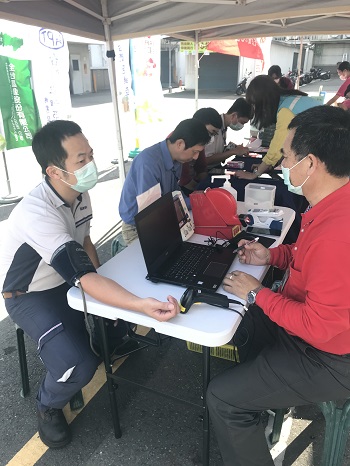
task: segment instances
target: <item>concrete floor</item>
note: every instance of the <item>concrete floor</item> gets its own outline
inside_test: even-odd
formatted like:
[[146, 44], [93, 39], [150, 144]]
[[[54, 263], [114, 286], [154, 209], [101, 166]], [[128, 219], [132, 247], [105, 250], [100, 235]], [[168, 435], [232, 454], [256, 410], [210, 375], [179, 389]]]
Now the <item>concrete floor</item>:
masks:
[[[14, 326], [6, 314], [2, 301], [0, 301], [0, 403], [1, 415], [0, 436], [0, 466], [105, 466], [109, 465], [128, 466], [192, 466], [201, 464], [201, 409], [154, 396], [150, 393], [123, 383], [119, 384], [118, 399], [123, 436], [118, 441], [114, 438], [104, 373], [101, 369], [83, 393], [87, 406], [72, 420], [73, 442], [65, 449], [54, 451], [46, 449], [38, 438], [35, 415], [35, 394], [44, 371], [36, 353], [35, 345], [26, 337], [31, 393], [25, 400], [19, 396], [20, 380]], [[117, 370], [120, 375], [193, 401], [200, 405], [201, 369], [201, 358], [199, 354], [188, 350], [185, 342], [169, 339], [159, 348], [150, 348], [130, 356]], [[118, 167], [108, 162], [115, 157], [109, 143], [97, 141], [102, 131], [85, 133], [95, 139], [98, 152], [102, 154], [103, 163], [98, 163], [100, 174], [99, 183], [91, 193], [95, 215], [92, 224], [92, 236], [102, 263], [109, 259], [111, 241], [120, 227], [120, 221], [117, 210], [121, 187], [118, 175]], [[323, 446], [324, 419], [316, 407], [298, 407], [293, 413], [293, 417], [286, 420], [280, 443], [274, 447], [275, 465], [319, 466]], [[89, 128], [101, 121], [102, 115], [109, 119], [112, 111], [108, 93], [97, 95], [74, 96], [72, 114], [76, 121]], [[165, 94], [165, 105], [173, 117], [168, 123], [169, 127], [184, 118], [184, 113], [191, 113], [193, 106], [191, 91], [178, 93]], [[219, 93], [200, 91], [200, 106], [213, 106], [220, 111], [225, 111], [235, 98], [230, 91]], [[211, 434], [210, 466], [218, 466], [222, 464], [214, 433]], [[0, 205], [0, 234], [5, 227], [7, 218], [15, 205]], [[218, 373], [230, 366], [231, 362], [212, 358], [212, 375]], [[38, 170], [33, 163], [31, 171], [22, 174], [22, 184], [34, 179]], [[340, 86], [338, 78], [327, 83], [333, 93]], [[350, 451], [348, 445], [344, 465], [350, 464]], [[71, 418], [69, 407], [65, 413]], [[310, 84], [318, 89], [319, 83]]]

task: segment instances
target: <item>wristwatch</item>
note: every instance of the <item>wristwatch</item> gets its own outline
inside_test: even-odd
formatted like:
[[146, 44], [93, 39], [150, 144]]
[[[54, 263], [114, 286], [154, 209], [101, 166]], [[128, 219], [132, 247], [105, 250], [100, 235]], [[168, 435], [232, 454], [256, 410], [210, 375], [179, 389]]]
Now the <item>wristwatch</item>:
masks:
[[247, 297], [247, 304], [250, 305], [254, 304], [256, 301], [256, 297], [260, 290], [261, 291], [264, 287], [263, 285], [259, 285], [258, 287], [248, 292]]

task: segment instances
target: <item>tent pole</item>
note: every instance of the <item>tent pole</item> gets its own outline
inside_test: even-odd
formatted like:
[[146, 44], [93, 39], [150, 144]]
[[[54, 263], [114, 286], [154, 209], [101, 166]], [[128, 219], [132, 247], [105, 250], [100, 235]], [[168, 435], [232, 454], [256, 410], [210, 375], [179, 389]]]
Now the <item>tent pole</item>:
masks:
[[296, 89], [300, 89], [299, 88], [300, 75], [302, 58], [303, 46], [303, 36], [300, 36], [300, 44], [298, 60], [297, 68], [298, 68], [296, 84]]
[[198, 91], [199, 71], [199, 67], [198, 48], [198, 32], [196, 29], [195, 34], [195, 78], [194, 76], [195, 82], [195, 111], [199, 110], [198, 109]]
[[171, 54], [172, 50], [171, 47], [171, 43], [169, 39], [168, 44], [168, 67], [169, 79], [169, 83], [168, 90], [170, 94], [172, 91], [172, 75], [171, 70], [172, 72], [171, 65]]
[[125, 179], [125, 171], [122, 140], [120, 122], [119, 111], [118, 107], [116, 78], [115, 59], [114, 45], [111, 37], [110, 26], [111, 21], [108, 17], [107, 2], [106, 0], [101, 0], [102, 13], [105, 18], [103, 22], [105, 34], [107, 52], [108, 62], [108, 70], [111, 92], [114, 114], [117, 138], [118, 149], [119, 171], [119, 177], [123, 186]]
[[8, 204], [18, 202], [23, 198], [21, 197], [13, 195], [12, 196], [11, 190], [11, 186], [8, 171], [6, 160], [5, 152], [6, 151], [2, 150], [3, 161], [4, 165], [6, 179], [8, 191], [8, 195], [6, 196], [0, 197], [0, 205], [3, 204]]

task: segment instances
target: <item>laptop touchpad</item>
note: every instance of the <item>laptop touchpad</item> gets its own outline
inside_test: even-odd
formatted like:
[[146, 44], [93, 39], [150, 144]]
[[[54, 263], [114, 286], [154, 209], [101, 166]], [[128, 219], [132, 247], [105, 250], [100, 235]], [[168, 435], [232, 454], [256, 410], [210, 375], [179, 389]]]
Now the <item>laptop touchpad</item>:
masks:
[[212, 277], [217, 277], [221, 276], [224, 272], [224, 271], [227, 266], [226, 264], [215, 262], [211, 262], [204, 271], [203, 274], [203, 275], [214, 276]]

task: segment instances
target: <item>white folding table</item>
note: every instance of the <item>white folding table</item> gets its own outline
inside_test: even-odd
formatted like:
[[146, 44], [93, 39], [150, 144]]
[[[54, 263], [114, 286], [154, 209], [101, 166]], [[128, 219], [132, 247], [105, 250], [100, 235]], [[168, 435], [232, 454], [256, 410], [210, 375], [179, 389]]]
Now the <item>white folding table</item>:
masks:
[[[103, 353], [112, 412], [113, 424], [116, 438], [121, 438], [121, 433], [115, 392], [116, 388], [112, 381], [118, 378], [112, 372], [112, 368], [108, 350], [104, 319], [115, 320], [119, 318], [132, 323], [152, 328], [160, 334], [202, 345], [203, 349], [203, 408], [204, 412], [203, 429], [203, 465], [207, 466], [209, 458], [209, 417], [206, 402], [206, 391], [210, 378], [210, 347], [222, 346], [231, 340], [241, 320], [240, 315], [227, 309], [215, 307], [205, 304], [195, 304], [187, 314], [180, 314], [167, 322], [159, 322], [148, 316], [138, 312], [110, 306], [96, 300], [86, 294], [87, 310], [89, 314], [99, 317], [99, 324], [102, 331], [103, 347]], [[135, 240], [132, 244], [108, 261], [98, 269], [98, 273], [114, 280], [131, 292], [141, 297], [151, 297], [164, 301], [169, 294], [173, 296], [179, 301], [184, 291], [183, 287], [162, 283], [154, 283], [146, 279], [147, 272], [139, 241]], [[252, 266], [239, 263], [237, 256], [229, 270], [239, 270], [251, 274], [261, 282], [270, 266]], [[294, 220], [295, 212], [291, 209], [282, 206], [283, 213], [283, 227], [281, 236], [277, 237], [270, 236], [276, 240], [272, 247], [281, 244]], [[83, 311], [83, 302], [80, 290], [72, 287], [68, 292], [68, 303], [72, 308]], [[201, 244], [208, 238], [200, 235], [194, 235], [190, 240]], [[238, 202], [238, 212], [244, 212], [244, 202]], [[242, 307], [232, 303], [231, 307], [242, 312]], [[221, 286], [217, 292], [227, 294]], [[240, 300], [235, 295], [229, 295], [229, 298]]]

